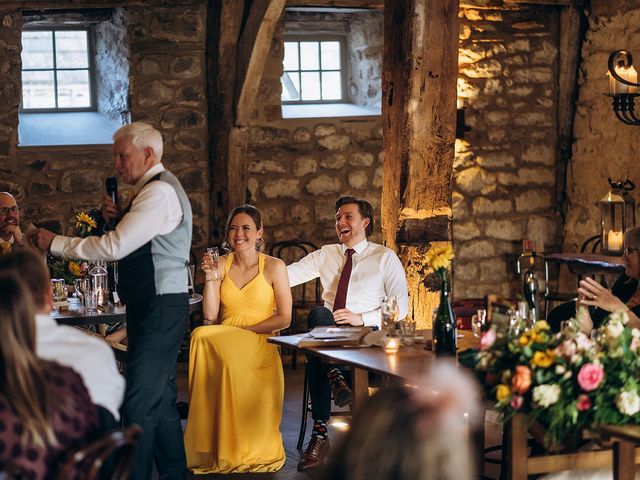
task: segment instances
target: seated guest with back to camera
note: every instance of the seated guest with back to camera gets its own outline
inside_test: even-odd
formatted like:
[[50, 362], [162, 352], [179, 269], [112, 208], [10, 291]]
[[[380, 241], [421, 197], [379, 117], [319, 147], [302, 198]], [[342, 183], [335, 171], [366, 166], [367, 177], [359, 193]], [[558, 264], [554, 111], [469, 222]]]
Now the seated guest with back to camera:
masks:
[[107, 343], [74, 327], [57, 324], [50, 314], [53, 302], [52, 292], [48, 270], [43, 258], [30, 249], [19, 249], [8, 255], [0, 256], [0, 273], [12, 272], [22, 278], [30, 292], [35, 310], [36, 352], [38, 357], [44, 360], [53, 361], [72, 368], [80, 374], [88, 390], [92, 401], [98, 406], [102, 428], [107, 429], [116, 428], [120, 418], [119, 409], [123, 400], [125, 385], [124, 379], [118, 370], [113, 352]]
[[[563, 304], [553, 309], [549, 314], [548, 322], [554, 331], [559, 331], [561, 322], [568, 319], [578, 317], [582, 320], [581, 328], [588, 332], [602, 325], [610, 313], [622, 310], [627, 312], [631, 326], [640, 328], [640, 226], [624, 232], [624, 249], [625, 273], [618, 278], [609, 290], [590, 277], [581, 280], [578, 290], [578, 297], [576, 301]], [[577, 316], [577, 309], [582, 312]]]
[[279, 428], [282, 415], [284, 382], [282, 366], [277, 346], [267, 343], [267, 338], [275, 332], [288, 327], [291, 319], [292, 299], [286, 267], [281, 260], [264, 254], [263, 228], [260, 212], [252, 205], [243, 205], [234, 209], [229, 216], [225, 230], [225, 243], [229, 253], [220, 257], [216, 265], [211, 254], [205, 253], [202, 262], [205, 279], [203, 306], [205, 325], [195, 329], [191, 336], [189, 372], [189, 411], [184, 437], [188, 468], [197, 473], [275, 472], [285, 464], [285, 453]]
[[5, 475], [9, 478], [28, 478], [37, 480], [56, 477], [56, 472], [68, 457], [69, 452], [81, 446], [96, 435], [99, 425], [98, 411], [92, 402], [80, 376], [72, 369], [51, 361], [43, 360], [36, 355], [36, 330], [34, 320], [33, 300], [27, 287], [15, 272], [2, 271], [0, 275], [0, 423], [3, 427], [0, 431], [0, 476]]

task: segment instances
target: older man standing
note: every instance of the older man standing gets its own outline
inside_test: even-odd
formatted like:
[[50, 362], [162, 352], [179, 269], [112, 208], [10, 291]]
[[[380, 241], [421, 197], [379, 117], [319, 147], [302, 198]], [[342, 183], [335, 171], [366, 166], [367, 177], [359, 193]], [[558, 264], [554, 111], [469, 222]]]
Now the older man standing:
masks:
[[13, 250], [14, 245], [22, 243], [24, 236], [19, 226], [20, 220], [20, 212], [15, 199], [9, 192], [0, 192], [0, 254], [5, 255]]
[[175, 176], [164, 168], [161, 162], [163, 147], [161, 134], [148, 124], [137, 122], [120, 128], [114, 135], [115, 169], [124, 182], [134, 186], [131, 204], [121, 211], [106, 197], [102, 207], [106, 221], [121, 212], [121, 218], [115, 229], [100, 237], [76, 238], [58, 236], [44, 229], [38, 231], [36, 241], [38, 246], [55, 254], [84, 259], [120, 260], [118, 294], [127, 307], [128, 347], [124, 409], [124, 424], [137, 423], [145, 429], [136, 450], [133, 479], [146, 479], [150, 477], [154, 458], [161, 479], [180, 479], [186, 471], [186, 465], [180, 420], [175, 404], [176, 400], [175, 369], [178, 352], [188, 319], [187, 269], [192, 231], [192, 212], [186, 193]]

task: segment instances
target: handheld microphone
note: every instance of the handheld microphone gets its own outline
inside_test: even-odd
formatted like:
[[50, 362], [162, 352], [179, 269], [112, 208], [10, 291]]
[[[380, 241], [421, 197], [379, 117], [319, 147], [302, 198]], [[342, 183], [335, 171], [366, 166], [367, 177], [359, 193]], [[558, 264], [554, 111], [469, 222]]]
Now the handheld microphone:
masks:
[[[110, 195], [113, 202], [116, 206], [118, 205], [117, 194], [117, 179], [114, 177], [108, 177], [105, 182], [106, 190], [107, 194]], [[111, 218], [108, 223], [107, 226], [109, 230], [115, 230], [116, 218]]]

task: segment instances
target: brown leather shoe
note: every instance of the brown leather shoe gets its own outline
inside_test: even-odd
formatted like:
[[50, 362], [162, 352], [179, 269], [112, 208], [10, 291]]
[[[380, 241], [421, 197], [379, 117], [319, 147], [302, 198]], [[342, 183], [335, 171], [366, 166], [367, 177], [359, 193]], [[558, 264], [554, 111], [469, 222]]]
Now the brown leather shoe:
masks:
[[322, 465], [329, 450], [329, 439], [320, 437], [316, 435], [312, 435], [306, 449], [302, 455], [297, 467], [297, 471], [304, 471], [318, 467]]
[[350, 387], [346, 384], [344, 380], [340, 378], [336, 378], [331, 384], [331, 387], [333, 399], [335, 404], [339, 407], [343, 407], [351, 404], [353, 397], [353, 393]]

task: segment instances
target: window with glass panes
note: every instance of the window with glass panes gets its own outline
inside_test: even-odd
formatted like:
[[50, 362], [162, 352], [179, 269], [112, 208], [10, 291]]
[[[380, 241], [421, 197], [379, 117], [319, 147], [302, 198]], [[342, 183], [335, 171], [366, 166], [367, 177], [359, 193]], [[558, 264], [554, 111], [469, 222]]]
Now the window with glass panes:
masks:
[[281, 100], [285, 103], [316, 103], [345, 101], [345, 79], [346, 73], [344, 57], [345, 52], [344, 39], [339, 37], [314, 37], [313, 39], [287, 36], [284, 43], [284, 53]]
[[43, 110], [47, 111], [64, 110], [89, 110], [93, 108], [91, 77], [89, 30], [49, 29], [47, 30], [25, 30], [22, 34], [22, 110]]

